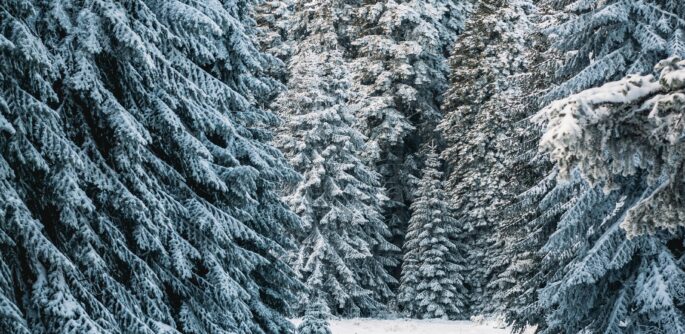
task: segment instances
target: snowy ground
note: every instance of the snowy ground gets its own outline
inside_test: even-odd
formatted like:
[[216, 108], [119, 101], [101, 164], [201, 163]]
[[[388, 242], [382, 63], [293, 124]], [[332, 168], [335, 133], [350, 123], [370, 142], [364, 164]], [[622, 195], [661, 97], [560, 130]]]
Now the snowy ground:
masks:
[[[397, 334], [507, 334], [511, 332], [507, 329], [497, 328], [493, 325], [481, 324], [469, 321], [418, 320], [402, 319], [391, 320], [371, 319], [346, 319], [344, 320], [334, 320], [330, 321], [330, 328], [334, 334], [384, 334], [388, 333]], [[297, 325], [301, 319], [294, 319], [293, 323]]]

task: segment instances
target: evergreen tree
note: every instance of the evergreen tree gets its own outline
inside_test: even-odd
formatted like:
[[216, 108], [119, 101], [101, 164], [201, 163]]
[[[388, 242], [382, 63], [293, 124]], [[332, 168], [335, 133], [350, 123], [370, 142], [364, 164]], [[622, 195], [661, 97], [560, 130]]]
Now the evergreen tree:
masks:
[[294, 0], [262, 0], [255, 8], [255, 15], [257, 23], [259, 27], [259, 41], [262, 50], [281, 59], [287, 58], [292, 51], [290, 46], [288, 32], [290, 29], [289, 25], [294, 9]]
[[511, 224], [516, 223], [516, 216], [507, 209], [517, 201], [517, 196], [536, 180], [536, 169], [529, 167], [524, 153], [530, 140], [529, 129], [522, 125], [535, 107], [535, 95], [544, 79], [543, 71], [535, 71], [543, 61], [539, 59], [544, 48], [544, 40], [536, 32], [538, 9], [529, 1], [480, 0], [466, 24], [465, 32], [458, 37], [450, 62], [452, 73], [450, 78], [452, 85], [446, 94], [445, 115], [438, 128], [447, 144], [443, 156], [447, 162], [447, 184], [455, 219], [464, 230], [463, 238], [469, 249], [467, 283], [470, 293], [470, 313], [489, 315], [505, 312], [507, 290], [516, 282], [516, 276], [531, 259], [520, 259], [507, 250], [506, 241], [519, 242], [512, 238]]
[[385, 239], [390, 235], [381, 215], [381, 208], [386, 198], [378, 181], [379, 176], [360, 159], [364, 147], [365, 137], [353, 127], [355, 119], [349, 107], [350, 87], [348, 65], [343, 58], [336, 28], [338, 21], [350, 7], [339, 1], [305, 1], [297, 2], [293, 34], [296, 41], [295, 51], [289, 61], [289, 89], [275, 101], [284, 120], [278, 143], [303, 178], [287, 195], [287, 200], [303, 221], [305, 229], [293, 266], [303, 277], [311, 292], [318, 294], [334, 313], [346, 316], [375, 316], [386, 310], [386, 302], [394, 297], [392, 287], [397, 281], [385, 270], [390, 261], [381, 254], [399, 250]]
[[558, 273], [563, 264], [551, 261], [545, 261], [545, 252], [541, 251], [547, 243], [563, 213], [573, 205], [580, 191], [584, 190], [584, 184], [580, 182], [568, 182], [561, 184], [557, 183], [558, 170], [549, 168], [548, 162], [538, 158], [524, 168], [534, 168], [541, 174], [550, 173], [542, 177], [539, 181], [517, 197], [517, 201], [503, 210], [511, 214], [511, 218], [506, 221], [509, 225], [501, 226], [501, 233], [504, 237], [504, 248], [502, 255], [511, 259], [504, 269], [490, 285], [498, 288], [493, 297], [496, 310], [512, 328], [514, 332], [522, 332], [529, 326], [545, 327], [546, 310], [541, 307], [538, 290], [545, 287]]
[[426, 155], [425, 167], [415, 195], [415, 200], [411, 206], [412, 213], [404, 247], [404, 258], [398, 303], [402, 310], [411, 317], [425, 318], [464, 319], [467, 295], [464, 286], [465, 247], [453, 241], [461, 232], [455, 220], [451, 217], [445, 195], [439, 158], [432, 147], [431, 152]]
[[683, 296], [682, 278], [685, 273], [682, 266], [682, 234], [661, 234], [628, 239], [620, 226], [624, 220], [627, 210], [651, 190], [638, 182], [622, 182], [620, 187], [606, 194], [600, 186], [590, 186], [575, 172], [569, 182], [560, 182], [555, 188], [575, 189], [566, 205], [567, 209], [559, 219], [556, 230], [542, 249], [543, 259], [540, 267], [554, 273], [548, 276], [546, 286], [538, 291], [539, 299], [532, 311], [546, 315], [544, 321], [537, 323], [539, 333], [642, 333], [646, 332], [663, 333], [683, 333]]
[[[544, 222], [552, 219], [554, 232], [539, 253], [543, 260], [536, 266], [546, 284], [542, 290], [525, 290], [518, 298], [525, 299], [537, 298], [537, 302], [510, 319], [519, 327], [530, 321], [543, 333], [605, 332], [612, 333], [682, 333], [681, 291], [678, 282], [683, 269], [678, 265], [682, 252], [682, 235], [676, 231], [629, 239], [620, 227], [627, 222], [633, 207], [654, 190], [644, 172], [626, 173], [610, 180], [588, 183], [577, 171], [560, 161], [540, 184], [527, 192], [526, 201], [532, 202], [536, 212], [528, 222], [531, 228], [551, 228]], [[672, 40], [676, 46], [682, 20], [681, 3], [670, 1], [615, 1], [599, 2], [577, 1], [565, 7], [572, 16], [568, 22], [551, 28], [558, 50], [566, 52], [566, 60], [558, 72], [559, 84], [547, 94], [546, 99], [557, 98], [629, 73], [646, 72], [659, 58], [677, 50], [671, 47], [661, 48], [658, 38]], [[613, 166], [614, 162], [607, 163], [610, 150], [602, 153], [602, 164]], [[587, 141], [584, 146], [601, 145], [601, 141]], [[640, 158], [634, 155], [625, 155], [627, 159]], [[659, 27], [656, 35], [648, 33]], [[558, 174], [563, 181], [554, 181]], [[543, 146], [548, 141], [543, 136]], [[546, 314], [544, 320], [538, 314]], [[627, 90], [620, 93], [631, 95]], [[557, 101], [550, 106], [559, 106]]]
[[[435, 127], [441, 117], [442, 95], [447, 87], [448, 68], [446, 58], [457, 35], [461, 31], [468, 6], [465, 0], [374, 0], [362, 2], [356, 10], [352, 21], [346, 22], [345, 35], [349, 45], [348, 54], [351, 59], [353, 101], [359, 129], [368, 137], [365, 161], [380, 173], [389, 198], [384, 209], [385, 220], [393, 232], [393, 244], [401, 246], [410, 214], [408, 208], [411, 202], [414, 185], [422, 166], [419, 150], [423, 145], [436, 139]], [[395, 269], [399, 269], [399, 260]]]
[[[492, 296], [491, 304], [484, 309], [486, 314], [490, 313], [502, 318], [513, 327], [513, 331], [524, 331], [527, 325], [544, 323], [545, 313], [539, 307], [538, 291], [555, 275], [557, 268], [543, 264], [544, 255], [540, 250], [552, 234], [561, 215], [569, 205], [579, 188], [576, 183], [563, 187], [557, 187], [556, 179], [557, 171], [543, 155], [539, 154], [537, 146], [542, 131], [539, 126], [531, 121], [530, 117], [541, 108], [544, 95], [553, 84], [555, 70], [559, 62], [559, 51], [549, 46], [549, 38], [541, 32], [541, 28], [557, 25], [559, 17], [556, 11], [540, 1], [534, 1], [534, 7], [526, 9], [528, 20], [525, 25], [516, 25], [524, 30], [524, 54], [528, 63], [523, 72], [514, 75], [510, 80], [514, 82], [515, 93], [504, 105], [503, 109], [520, 110], [519, 120], [513, 123], [507, 133], [508, 140], [503, 161], [508, 162], [509, 184], [514, 184], [517, 193], [502, 205], [494, 208], [492, 215], [498, 221], [497, 234], [501, 247], [496, 256], [489, 257], [491, 279], [487, 280], [485, 293]], [[518, 103], [524, 106], [515, 108]]]
[[291, 269], [278, 258], [293, 245], [290, 232], [298, 227], [298, 220], [280, 200], [276, 190], [282, 183], [295, 182], [296, 175], [279, 152], [268, 143], [276, 118], [261, 106], [278, 83], [262, 71], [278, 61], [256, 50], [253, 37], [256, 33], [248, 1], [215, 1], [193, 2], [141, 0], [55, 1], [7, 0], [0, 5], [0, 245], [0, 333], [288, 333], [293, 326], [280, 315], [301, 287]]
[[307, 306], [303, 321], [297, 328], [297, 334], [332, 334], [327, 321], [329, 316], [329, 310], [326, 304], [318, 300]]

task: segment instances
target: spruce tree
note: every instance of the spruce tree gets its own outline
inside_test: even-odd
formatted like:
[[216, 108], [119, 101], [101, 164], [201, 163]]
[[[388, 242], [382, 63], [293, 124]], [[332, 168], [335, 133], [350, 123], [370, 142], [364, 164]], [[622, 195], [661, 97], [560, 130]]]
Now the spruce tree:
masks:
[[524, 126], [526, 117], [534, 112], [536, 95], [544, 78], [537, 69], [545, 59], [538, 59], [544, 49], [544, 39], [535, 33], [538, 10], [531, 1], [512, 1], [488, 0], [478, 2], [462, 33], [458, 38], [449, 61], [452, 68], [450, 89], [446, 92], [445, 115], [438, 128], [446, 143], [443, 156], [447, 162], [447, 187], [455, 219], [464, 230], [463, 240], [468, 244], [469, 252], [467, 282], [470, 299], [468, 303], [471, 314], [488, 316], [506, 311], [506, 292], [516, 281], [514, 268], [523, 265], [510, 249], [516, 241], [508, 238], [512, 233], [510, 228], [517, 220], [509, 209], [517, 200], [517, 196], [537, 179], [536, 169], [528, 166], [526, 151], [530, 139], [529, 130]]
[[292, 51], [288, 34], [290, 28], [290, 24], [294, 9], [294, 0], [262, 0], [255, 7], [255, 18], [259, 28], [258, 35], [261, 49], [265, 52], [274, 55], [280, 59], [284, 59], [288, 57]]
[[[528, 220], [528, 226], [542, 228], [551, 219], [554, 232], [539, 253], [542, 259], [536, 266], [545, 284], [545, 288], [524, 291], [519, 298], [528, 299], [535, 295], [537, 302], [510, 319], [519, 327], [531, 321], [542, 333], [573, 333], [582, 332], [639, 333], [650, 331], [659, 333], [682, 332], [681, 292], [677, 283], [683, 271], [677, 264], [681, 256], [682, 235], [677, 231], [629, 238], [621, 227], [644, 196], [654, 191], [644, 172], [628, 173], [598, 182], [583, 177], [581, 171], [568, 167], [560, 160], [539, 185], [526, 192], [525, 200], [535, 209], [534, 218]], [[565, 7], [571, 20], [551, 28], [557, 49], [567, 54], [558, 75], [559, 85], [552, 88], [546, 96], [547, 100], [565, 96], [629, 73], [644, 73], [660, 58], [677, 51], [658, 42], [659, 38], [671, 40], [678, 45], [682, 15], [679, 3], [670, 1], [618, 1], [598, 2], [576, 1]], [[587, 141], [582, 146], [601, 145], [601, 141]], [[610, 158], [607, 151], [602, 153], [603, 164]], [[551, 108], [563, 102], [553, 102]], [[620, 95], [631, 93], [625, 89]]]
[[[345, 37], [349, 41], [348, 54], [351, 59], [353, 101], [359, 129], [368, 137], [365, 162], [375, 167], [390, 199], [384, 208], [384, 218], [393, 232], [392, 242], [401, 247], [410, 215], [409, 206], [412, 202], [413, 188], [422, 167], [420, 149], [424, 144], [438, 139], [434, 130], [441, 117], [442, 95], [447, 88], [447, 56], [457, 35], [462, 29], [468, 6], [467, 1], [459, 0], [374, 0], [362, 2], [353, 13], [353, 19], [345, 23]], [[399, 270], [399, 260], [394, 267]]]
[[341, 1], [302, 1], [296, 2], [296, 12], [293, 23], [296, 48], [288, 64], [289, 74], [288, 91], [279, 96], [275, 104], [284, 121], [277, 141], [293, 165], [302, 175], [302, 180], [287, 194], [287, 200], [303, 222], [305, 230], [300, 239], [299, 251], [293, 260], [294, 268], [301, 274], [311, 293], [316, 293], [334, 314], [346, 316], [374, 316], [386, 311], [386, 302], [394, 298], [393, 287], [397, 281], [385, 270], [390, 261], [383, 254], [398, 251], [395, 246], [388, 242], [389, 232], [383, 220], [381, 209], [386, 198], [377, 173], [364, 164], [360, 157], [365, 147], [365, 137], [353, 127], [355, 120], [349, 107], [350, 87], [348, 66], [343, 56], [336, 27], [338, 22], [350, 8]]
[[682, 253], [676, 251], [682, 242], [682, 234], [659, 234], [628, 239], [621, 226], [628, 210], [651, 190], [638, 182], [622, 182], [621, 187], [607, 193], [599, 186], [590, 186], [580, 176], [578, 172], [569, 181], [559, 182], [555, 189], [564, 188], [568, 191], [574, 189], [554, 232], [541, 251], [543, 258], [540, 268], [549, 272], [545, 287], [537, 291], [538, 301], [528, 312], [546, 315], [542, 321], [535, 323], [541, 333], [576, 333], [580, 332], [633, 333], [642, 333], [646, 330], [657, 333], [682, 333], [683, 317], [681, 305], [683, 301], [682, 277], [685, 272], [680, 264]]
[[297, 334], [332, 334], [328, 324], [329, 310], [326, 304], [320, 301], [315, 299], [315, 301], [307, 306], [303, 321], [297, 328]]
[[278, 61], [257, 51], [252, 38], [256, 33], [248, 1], [54, 1], [6, 0], [0, 6], [0, 245], [0, 333], [288, 333], [293, 326], [281, 316], [301, 285], [280, 256], [293, 245], [290, 232], [298, 227], [298, 220], [279, 199], [277, 188], [297, 178], [280, 153], [268, 143], [276, 118], [261, 106], [278, 83], [262, 71]]
[[455, 242], [461, 231], [456, 221], [451, 216], [445, 194], [439, 157], [434, 148], [426, 156], [425, 167], [415, 195], [415, 200], [411, 206], [412, 213], [404, 246], [404, 259], [398, 299], [399, 306], [408, 316], [422, 318], [464, 319], [466, 315], [467, 293], [464, 286], [465, 249], [463, 245]]
[[681, 158], [680, 143], [683, 139], [681, 122], [684, 63], [678, 56], [660, 62], [655, 68], [655, 74], [643, 75], [630, 75], [621, 80], [583, 91], [549, 105], [536, 116], [538, 120], [546, 125], [546, 132], [539, 145], [549, 153], [565, 175], [577, 168], [588, 181], [595, 184], [600, 183], [610, 190], [618, 185], [622, 177], [640, 175], [644, 171], [648, 172], [645, 180], [653, 190], [628, 211], [622, 226], [633, 236], [662, 230], [677, 231], [682, 224], [682, 219], [685, 215], [680, 192]]

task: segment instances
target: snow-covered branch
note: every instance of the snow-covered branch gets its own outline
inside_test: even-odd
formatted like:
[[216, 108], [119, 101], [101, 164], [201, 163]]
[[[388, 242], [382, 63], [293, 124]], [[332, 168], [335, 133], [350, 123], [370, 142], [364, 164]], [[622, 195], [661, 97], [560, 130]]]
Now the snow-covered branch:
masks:
[[647, 197], [637, 203], [630, 211], [623, 224], [629, 234], [634, 235], [661, 229], [672, 230], [681, 225], [685, 214], [682, 204], [684, 137], [683, 111], [685, 100], [685, 61], [674, 57], [662, 61], [656, 65], [654, 74], [639, 76], [634, 75], [590, 89], [552, 103], [537, 114], [534, 120], [546, 126], [546, 131], [540, 142], [540, 149], [549, 154], [552, 160], [557, 163], [563, 176], [577, 168], [589, 182], [604, 184], [609, 190], [616, 181], [628, 176], [644, 177], [647, 184], [654, 189]]

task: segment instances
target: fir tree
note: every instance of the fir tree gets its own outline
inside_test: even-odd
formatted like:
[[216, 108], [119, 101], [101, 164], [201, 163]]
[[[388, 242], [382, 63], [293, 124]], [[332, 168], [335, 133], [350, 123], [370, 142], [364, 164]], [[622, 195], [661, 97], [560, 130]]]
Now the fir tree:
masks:
[[380, 173], [389, 198], [384, 209], [385, 219], [393, 233], [392, 242], [401, 247], [407, 227], [414, 185], [422, 166], [419, 150], [423, 145], [437, 138], [434, 129], [441, 117], [442, 95], [447, 88], [447, 75], [449, 71], [446, 59], [457, 34], [461, 31], [468, 6], [465, 0], [402, 0], [396, 1], [374, 0], [364, 2], [355, 10], [353, 20], [346, 24], [345, 35], [349, 42], [348, 52], [351, 62], [354, 95], [352, 100], [360, 130], [368, 137], [365, 161]]
[[0, 333], [288, 333], [293, 326], [281, 316], [301, 286], [280, 256], [293, 245], [290, 233], [298, 227], [298, 220], [278, 197], [279, 184], [296, 181], [296, 175], [279, 152], [268, 143], [276, 117], [260, 107], [278, 84], [262, 71], [278, 61], [257, 51], [252, 38], [256, 33], [247, 1], [55, 1], [7, 0], [0, 5], [0, 240]]
[[316, 299], [314, 302], [307, 306], [303, 321], [297, 328], [297, 334], [332, 334], [328, 324], [329, 310], [326, 304]]
[[[526, 201], [533, 204], [534, 218], [529, 220], [528, 227], [553, 228], [554, 232], [539, 253], [543, 260], [536, 265], [545, 285], [544, 289], [524, 291], [518, 298], [528, 299], [536, 295], [537, 302], [512, 318], [517, 327], [532, 321], [542, 333], [573, 333], [582, 332], [639, 333], [650, 331], [660, 333], [682, 333], [681, 289], [677, 283], [683, 271], [677, 264], [681, 256], [682, 235], [678, 233], [661, 233], [629, 239], [621, 228], [629, 219], [633, 207], [655, 190], [644, 172], [628, 173], [598, 182], [588, 183], [576, 169], [569, 168], [562, 159], [541, 183], [527, 192]], [[675, 51], [669, 48], [660, 48], [657, 38], [672, 39], [676, 45], [681, 22], [680, 4], [672, 1], [619, 1], [597, 2], [577, 1], [566, 7], [573, 14], [570, 21], [549, 29], [557, 34], [555, 46], [562, 51], [567, 51], [566, 60], [558, 73], [560, 84], [547, 94], [547, 99], [561, 97], [632, 72], [645, 72], [661, 57]], [[602, 166], [606, 164], [610, 149], [602, 152]], [[601, 145], [601, 141], [586, 141], [583, 146]], [[658, 35], [642, 34], [660, 26]], [[550, 108], [556, 108], [561, 102], [553, 102]], [[543, 148], [550, 141], [543, 136]], [[625, 89], [618, 96], [631, 93]], [[559, 174], [562, 181], [554, 181]], [[552, 220], [551, 225], [543, 222]]]
[[535, 97], [544, 78], [537, 75], [545, 72], [535, 70], [540, 66], [540, 51], [544, 49], [544, 40], [536, 32], [538, 9], [529, 1], [494, 1], [479, 1], [463, 32], [458, 38], [450, 62], [453, 71], [450, 78], [452, 85], [446, 94], [445, 115], [438, 128], [447, 144], [443, 156], [447, 162], [447, 181], [454, 217], [464, 230], [463, 240], [468, 244], [469, 252], [467, 281], [470, 311], [474, 315], [488, 315], [505, 312], [506, 292], [515, 282], [517, 273], [510, 272], [523, 263], [508, 250], [506, 243], [511, 231], [507, 228], [517, 221], [507, 208], [513, 205], [520, 193], [536, 179], [536, 170], [527, 165], [525, 151], [530, 140], [529, 129], [523, 127], [524, 121], [535, 109]]
[[353, 127], [355, 119], [349, 107], [350, 89], [348, 66], [340, 49], [336, 27], [337, 22], [349, 7], [338, 1], [307, 1], [297, 2], [293, 36], [297, 43], [296, 49], [289, 61], [289, 90], [280, 96], [276, 103], [284, 121], [278, 141], [280, 146], [304, 178], [288, 193], [287, 200], [303, 221], [305, 229], [294, 263], [295, 269], [301, 274], [311, 293], [317, 293], [334, 314], [349, 316], [375, 316], [386, 310], [386, 302], [394, 297], [392, 287], [397, 281], [385, 270], [390, 261], [381, 254], [398, 250], [385, 239], [390, 235], [381, 215], [381, 207], [386, 199], [376, 173], [363, 163], [360, 157], [364, 149], [365, 137]]
[[262, 0], [255, 8], [255, 16], [259, 29], [259, 41], [262, 50], [281, 59], [287, 58], [292, 51], [288, 34], [289, 28], [294, 9], [294, 0]]
[[409, 316], [423, 318], [463, 319], [466, 314], [466, 292], [464, 286], [464, 256], [466, 251], [462, 245], [454, 240], [458, 238], [460, 230], [455, 220], [451, 217], [445, 195], [439, 158], [432, 147], [431, 152], [426, 155], [425, 167], [415, 195], [415, 200], [411, 206], [412, 213], [404, 247], [404, 258], [398, 302], [401, 309]]
[[569, 189], [576, 189], [558, 223], [558, 227], [541, 251], [544, 256], [540, 267], [555, 272], [547, 278], [546, 286], [538, 291], [539, 300], [533, 311], [545, 313], [545, 321], [538, 323], [538, 330], [542, 333], [576, 333], [580, 332], [625, 333], [683, 333], [683, 293], [682, 278], [685, 273], [681, 264], [682, 252], [678, 251], [682, 244], [682, 234], [664, 234], [645, 236], [629, 239], [621, 227], [628, 210], [652, 189], [638, 182], [622, 182], [620, 187], [608, 193], [604, 192], [601, 186], [590, 186], [575, 173], [569, 181], [558, 183]]

